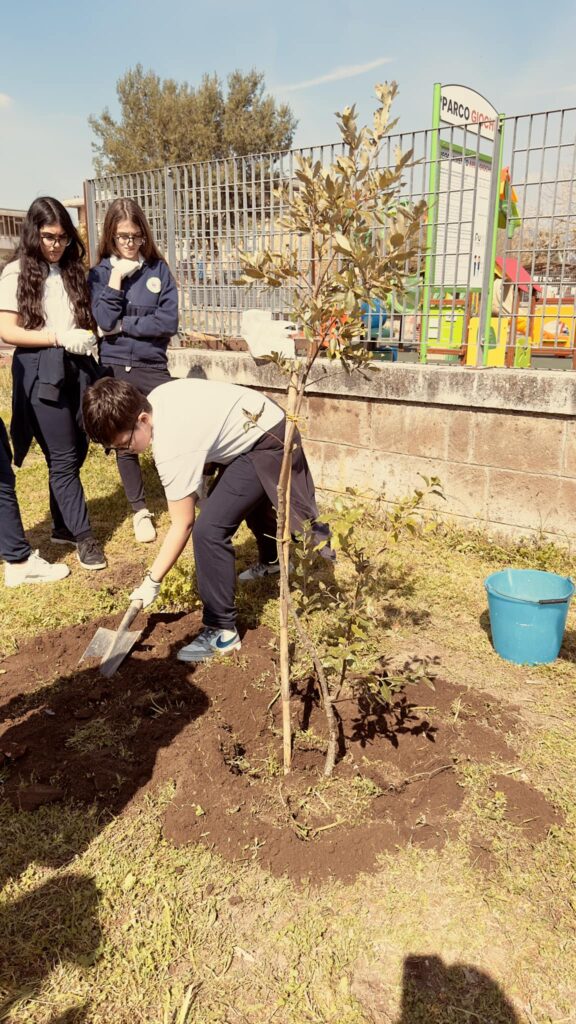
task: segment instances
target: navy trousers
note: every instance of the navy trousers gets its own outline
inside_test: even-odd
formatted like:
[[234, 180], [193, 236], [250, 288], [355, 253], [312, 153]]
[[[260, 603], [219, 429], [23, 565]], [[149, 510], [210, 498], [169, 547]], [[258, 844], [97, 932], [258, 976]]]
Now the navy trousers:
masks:
[[0, 558], [10, 563], [25, 561], [31, 553], [31, 549], [26, 539], [15, 491], [15, 477], [12, 468], [12, 455], [7, 432], [4, 422], [0, 419]]
[[[145, 397], [156, 387], [173, 380], [166, 366], [160, 365], [124, 367], [116, 364], [105, 367], [112, 371], [114, 377], [134, 385]], [[134, 512], [146, 508], [143, 480], [138, 455], [130, 452], [117, 453], [117, 464], [122, 483], [128, 500]]]
[[244, 520], [257, 539], [260, 561], [272, 562], [278, 557], [276, 541], [276, 512], [258, 476], [249, 452], [237, 457], [223, 469], [213, 491], [203, 504], [192, 533], [198, 591], [203, 605], [203, 623], [208, 626], [229, 629], [235, 629], [236, 617], [235, 597], [236, 579], [235, 553], [232, 538]]
[[38, 397], [38, 381], [33, 387], [29, 406], [34, 435], [45, 457], [49, 472], [50, 509], [55, 530], [67, 529], [77, 541], [92, 535], [85, 497], [80, 478], [80, 471], [88, 451], [88, 438], [78, 424], [76, 415], [80, 397], [64, 388], [61, 398], [55, 402], [41, 401]]

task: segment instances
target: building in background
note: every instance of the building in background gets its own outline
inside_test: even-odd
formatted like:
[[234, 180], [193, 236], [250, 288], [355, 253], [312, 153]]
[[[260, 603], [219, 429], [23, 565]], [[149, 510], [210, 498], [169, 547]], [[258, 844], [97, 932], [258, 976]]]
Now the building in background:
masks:
[[20, 236], [21, 225], [26, 215], [26, 211], [0, 208], [0, 264], [4, 263], [13, 253], [18, 243]]

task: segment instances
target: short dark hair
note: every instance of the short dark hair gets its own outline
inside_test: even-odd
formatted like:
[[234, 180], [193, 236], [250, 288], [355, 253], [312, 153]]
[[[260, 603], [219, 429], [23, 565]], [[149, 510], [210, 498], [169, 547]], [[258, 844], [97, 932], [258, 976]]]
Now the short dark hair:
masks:
[[112, 446], [121, 433], [132, 430], [141, 412], [151, 412], [152, 408], [145, 396], [135, 387], [129, 383], [106, 376], [87, 389], [84, 395], [82, 410], [85, 431], [92, 440], [106, 447]]

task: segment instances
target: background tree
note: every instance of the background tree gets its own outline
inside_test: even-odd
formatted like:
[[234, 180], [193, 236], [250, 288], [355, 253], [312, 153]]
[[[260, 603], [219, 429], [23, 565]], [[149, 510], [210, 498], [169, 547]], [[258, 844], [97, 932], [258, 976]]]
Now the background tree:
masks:
[[162, 79], [151, 70], [145, 71], [139, 63], [117, 81], [117, 93], [121, 114], [117, 122], [106, 107], [100, 117], [90, 115], [89, 123], [98, 140], [92, 143], [95, 154], [94, 163], [96, 174], [121, 173], [173, 164], [244, 155], [248, 153], [290, 149], [297, 123], [288, 105], [280, 104], [265, 94], [264, 75], [254, 69], [245, 74], [237, 70], [228, 75], [226, 91], [217, 75], [204, 75], [198, 89], [171, 79]]

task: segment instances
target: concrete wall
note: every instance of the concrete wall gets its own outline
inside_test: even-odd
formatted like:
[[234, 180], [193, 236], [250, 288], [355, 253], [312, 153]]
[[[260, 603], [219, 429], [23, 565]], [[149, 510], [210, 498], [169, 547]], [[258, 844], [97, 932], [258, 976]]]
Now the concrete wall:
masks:
[[[440, 476], [447, 501], [433, 503], [438, 512], [462, 523], [477, 524], [511, 535], [544, 533], [566, 543], [576, 538], [576, 379], [572, 373], [560, 371], [504, 370], [380, 363], [378, 371], [349, 375], [322, 360], [312, 371], [302, 426], [308, 457], [318, 486], [329, 491], [341, 491], [351, 485], [365, 492], [383, 487], [389, 499], [404, 496], [421, 483], [418, 473]], [[282, 402], [283, 378], [270, 364], [258, 366], [248, 354], [184, 349], [171, 351], [171, 371], [178, 376], [190, 375], [228, 381], [262, 389]]]

